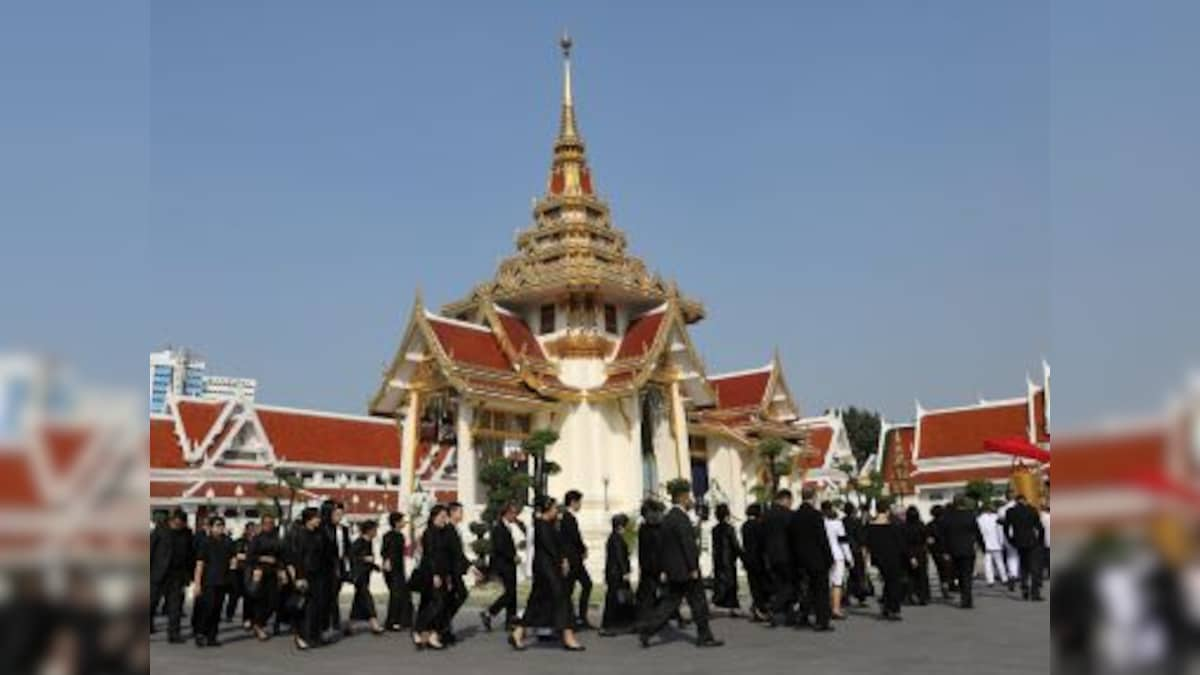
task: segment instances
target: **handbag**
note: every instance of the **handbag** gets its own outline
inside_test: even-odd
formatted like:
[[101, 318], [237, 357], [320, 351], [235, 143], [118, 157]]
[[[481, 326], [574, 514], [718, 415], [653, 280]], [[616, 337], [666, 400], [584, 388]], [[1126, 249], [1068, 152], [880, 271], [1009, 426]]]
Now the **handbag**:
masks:
[[262, 593], [263, 581], [264, 574], [262, 569], [257, 567], [247, 569], [243, 583], [245, 595], [250, 598], [255, 600], [259, 599]]

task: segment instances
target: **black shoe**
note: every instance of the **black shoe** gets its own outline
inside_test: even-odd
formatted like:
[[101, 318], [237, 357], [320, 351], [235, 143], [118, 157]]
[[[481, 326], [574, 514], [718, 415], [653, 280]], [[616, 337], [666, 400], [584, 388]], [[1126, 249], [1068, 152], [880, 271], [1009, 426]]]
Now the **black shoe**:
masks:
[[442, 643], [446, 646], [455, 645], [458, 641], [457, 637], [452, 631], [448, 631], [439, 636]]
[[962, 603], [960, 606], [961, 609], [969, 610], [973, 609], [973, 603]]
[[830, 625], [819, 625], [813, 628], [814, 632], [824, 633], [829, 632], [834, 632], [835, 628]]
[[1010, 592], [1015, 592], [1016, 588], [1016, 582], [1013, 580], [1009, 580], [1007, 584], [1009, 593]]
[[644, 634], [639, 634], [639, 643], [642, 648], [647, 648], [650, 646], [651, 636]]
[[586, 650], [585, 646], [580, 644], [572, 645], [563, 644], [563, 649], [567, 651], [574, 652], [581, 652]]
[[719, 647], [724, 645], [724, 642], [710, 635], [698, 640], [697, 647], [705, 648], [712, 647]]
[[1036, 602], [1044, 602], [1044, 597], [1040, 594], [1035, 594], [1031, 596], [1031, 601]]
[[492, 617], [490, 613], [485, 610], [480, 612], [480, 619], [484, 627], [487, 632], [492, 632], [493, 628], [492, 621]]
[[181, 644], [187, 641], [179, 635], [172, 635], [168, 637], [167, 642], [171, 644]]
[[195, 640], [195, 644], [197, 648], [203, 648], [209, 645], [204, 637], [196, 637]]

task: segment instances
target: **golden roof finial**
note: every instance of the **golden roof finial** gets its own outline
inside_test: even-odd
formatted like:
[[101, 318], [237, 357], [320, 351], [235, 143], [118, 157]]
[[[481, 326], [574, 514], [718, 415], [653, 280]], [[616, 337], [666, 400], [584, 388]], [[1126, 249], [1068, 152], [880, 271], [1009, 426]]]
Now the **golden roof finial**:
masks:
[[573, 42], [565, 29], [559, 43], [563, 53], [564, 69], [562, 111], [559, 138], [564, 139], [576, 139], [579, 135], [576, 125], [573, 107], [570, 54]]

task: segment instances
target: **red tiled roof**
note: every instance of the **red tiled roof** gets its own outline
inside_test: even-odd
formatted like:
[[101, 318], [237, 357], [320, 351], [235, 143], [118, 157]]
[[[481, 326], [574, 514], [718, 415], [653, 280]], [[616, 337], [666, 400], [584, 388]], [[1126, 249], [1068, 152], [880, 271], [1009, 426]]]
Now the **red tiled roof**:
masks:
[[89, 439], [89, 434], [84, 429], [61, 428], [49, 428], [43, 431], [44, 446], [56, 475], [62, 475], [71, 469], [79, 458]]
[[1011, 466], [995, 466], [987, 467], [938, 471], [918, 471], [913, 474], [913, 483], [920, 485], [925, 485], [947, 483], [965, 483], [975, 480], [997, 480], [1010, 478], [1012, 471]]
[[722, 377], [710, 378], [710, 383], [716, 388], [719, 409], [735, 408], [760, 405], [764, 399], [771, 374], [770, 369], [762, 371]]
[[1044, 443], [1050, 441], [1050, 435], [1046, 410], [1046, 398], [1044, 389], [1038, 389], [1033, 398], [1035, 442]]
[[[241, 499], [250, 505], [260, 499], [270, 499], [273, 495], [285, 500], [290, 495], [290, 491], [285, 487], [279, 486], [272, 482], [274, 478], [264, 477], [264, 489], [260, 492], [257, 481], [234, 481], [230, 482], [216, 481], [207, 481], [199, 485], [190, 495], [195, 499], [206, 499], [209, 490], [213, 490], [213, 498], [223, 500], [238, 499], [237, 488], [242, 487]], [[298, 491], [297, 496], [302, 499], [314, 499], [319, 497], [316, 489], [306, 488]]]
[[224, 401], [211, 402], [191, 401], [184, 400], [177, 403], [178, 413], [183, 425], [185, 435], [194, 447], [202, 442], [208, 435], [228, 402]]
[[436, 317], [429, 317], [429, 323], [446, 354], [453, 360], [475, 366], [499, 370], [512, 371], [512, 365], [505, 355], [495, 335], [491, 330], [482, 327], [471, 328]]
[[806, 427], [807, 439], [807, 447], [811, 452], [802, 459], [803, 468], [818, 468], [823, 466], [833, 440], [833, 429], [829, 424]]
[[[889, 429], [884, 443], [883, 454], [881, 461], [880, 473], [883, 480], [890, 485], [896, 480], [895, 465], [895, 443], [898, 435], [901, 450], [910, 458], [915, 436], [915, 429], [911, 426], [902, 427]], [[910, 461], [910, 472], [913, 469]]]
[[38, 508], [44, 503], [32, 470], [26, 455], [22, 454], [0, 455], [0, 508]]
[[1108, 434], [1079, 437], [1063, 436], [1056, 441], [1053, 449], [1052, 484], [1055, 489], [1078, 489], [1102, 487], [1125, 483], [1138, 474], [1153, 470], [1164, 471], [1168, 470], [1168, 436], [1165, 428], [1149, 428]]
[[658, 311], [635, 318], [628, 327], [616, 354], [616, 359], [636, 358], [644, 355], [657, 338], [660, 328], [666, 315], [666, 311]]
[[151, 419], [149, 439], [150, 469], [167, 469], [186, 468], [182, 450], [179, 446], [174, 431], [174, 421], [169, 419]]
[[537, 359], [544, 359], [545, 357], [540, 345], [525, 322], [520, 318], [504, 312], [497, 312], [502, 328], [507, 335], [515, 350], [519, 353], [523, 352], [527, 357]]
[[182, 481], [159, 481], [151, 480], [149, 486], [150, 490], [149, 494], [151, 498], [160, 499], [179, 498], [194, 483]]
[[1015, 403], [982, 406], [957, 410], [927, 413], [920, 418], [918, 458], [923, 459], [981, 454], [985, 452], [983, 445], [986, 439], [1017, 436], [1027, 438], [1027, 402], [1023, 400]]
[[278, 458], [293, 463], [342, 464], [359, 466], [400, 467], [400, 441], [396, 428], [390, 424], [290, 411], [274, 410], [257, 407], [257, 414]]

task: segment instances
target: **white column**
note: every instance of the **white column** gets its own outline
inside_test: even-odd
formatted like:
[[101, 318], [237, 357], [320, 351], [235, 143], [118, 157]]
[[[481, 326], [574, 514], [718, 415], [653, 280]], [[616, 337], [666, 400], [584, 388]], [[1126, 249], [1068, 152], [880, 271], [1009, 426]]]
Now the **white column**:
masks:
[[474, 507], [478, 505], [477, 485], [478, 481], [477, 457], [473, 447], [472, 426], [475, 409], [464, 401], [459, 404], [456, 426], [457, 448], [457, 482], [458, 500], [474, 512]]
[[670, 387], [671, 401], [676, 444], [676, 473], [677, 477], [690, 479], [690, 455], [686, 416], [678, 380], [673, 380]]
[[408, 399], [408, 403], [402, 427], [401, 464], [400, 489], [402, 500], [407, 503], [416, 488], [416, 452], [419, 439], [420, 413], [420, 394], [415, 391], [410, 391]]

